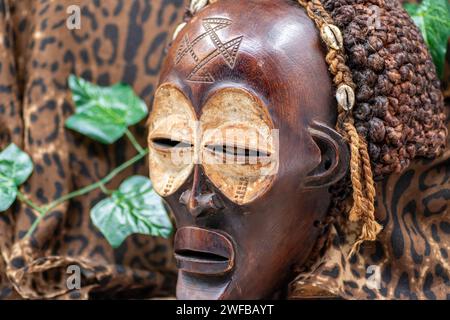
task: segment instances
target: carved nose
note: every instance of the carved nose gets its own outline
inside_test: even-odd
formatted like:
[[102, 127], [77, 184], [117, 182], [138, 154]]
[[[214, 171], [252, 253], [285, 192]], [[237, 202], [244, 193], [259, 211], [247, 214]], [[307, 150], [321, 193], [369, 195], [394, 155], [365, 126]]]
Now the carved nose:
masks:
[[201, 216], [223, 208], [223, 205], [215, 193], [209, 190], [205, 190], [206, 188], [205, 182], [197, 166], [195, 166], [194, 173], [192, 189], [191, 190], [187, 190], [181, 194], [179, 202], [186, 206], [189, 212], [192, 216], [196, 218]]
[[199, 217], [208, 213], [212, 211], [217, 210], [223, 208], [215, 193], [202, 194], [197, 196], [193, 196], [192, 190], [188, 190], [183, 192], [180, 198], [180, 203], [184, 204], [187, 208], [190, 213], [193, 217]]

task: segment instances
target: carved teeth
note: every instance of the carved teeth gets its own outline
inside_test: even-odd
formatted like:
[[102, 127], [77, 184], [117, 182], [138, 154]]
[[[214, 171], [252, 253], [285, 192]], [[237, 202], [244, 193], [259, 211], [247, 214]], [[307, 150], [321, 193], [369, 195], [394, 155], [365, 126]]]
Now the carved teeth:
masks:
[[350, 86], [343, 84], [338, 87], [336, 94], [336, 97], [339, 107], [343, 108], [346, 112], [352, 110], [355, 102], [355, 95], [354, 91]]
[[328, 24], [324, 24], [321, 29], [321, 37], [328, 47], [337, 50], [341, 50], [343, 47], [343, 39], [342, 34], [338, 27], [334, 25]]

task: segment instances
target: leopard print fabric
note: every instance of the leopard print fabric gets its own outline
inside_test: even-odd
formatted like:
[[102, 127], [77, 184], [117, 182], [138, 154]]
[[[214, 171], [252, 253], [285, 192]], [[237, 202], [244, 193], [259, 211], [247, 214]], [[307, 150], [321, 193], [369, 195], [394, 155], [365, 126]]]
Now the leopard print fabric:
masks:
[[[101, 85], [109, 85], [120, 81], [130, 84], [150, 107], [165, 48], [177, 23], [182, 17], [186, 3], [182, 0], [0, 0], [0, 150], [13, 141], [30, 155], [35, 165], [34, 173], [21, 190], [37, 204], [47, 203], [65, 194], [96, 181], [118, 165], [136, 154], [131, 145], [123, 138], [115, 146], [105, 146], [64, 128], [64, 121], [75, 111], [67, 85], [67, 77], [72, 73]], [[113, 250], [90, 220], [89, 211], [103, 196], [99, 190], [59, 206], [45, 217], [29, 240], [23, 237], [37, 217], [37, 212], [17, 202], [9, 212], [0, 213], [0, 299], [25, 298], [97, 298], [160, 297], [173, 295], [176, 277], [172, 254], [171, 241], [139, 235], [130, 236], [120, 248]], [[67, 7], [77, 4], [81, 10], [81, 30], [70, 30], [66, 27]], [[71, 265], [79, 266], [81, 271], [81, 290], [68, 290], [66, 283], [68, 276], [67, 267]], [[124, 178], [133, 174], [148, 175], [147, 163], [143, 161], [115, 179], [107, 186], [113, 190]], [[145, 122], [133, 128], [142, 145], [146, 143]]]

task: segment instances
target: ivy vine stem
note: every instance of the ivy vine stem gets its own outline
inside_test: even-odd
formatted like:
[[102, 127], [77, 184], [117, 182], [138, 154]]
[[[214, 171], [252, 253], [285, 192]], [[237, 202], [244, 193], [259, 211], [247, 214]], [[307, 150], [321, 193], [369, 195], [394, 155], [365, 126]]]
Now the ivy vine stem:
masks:
[[36, 211], [41, 214], [44, 213], [44, 209], [40, 207], [21, 192], [19, 191], [18, 190], [17, 196], [19, 199], [21, 201], [28, 205], [28, 206], [32, 208]]
[[[33, 223], [25, 236], [25, 237], [29, 237], [34, 231], [37, 227], [40, 222], [45, 216], [49, 212], [61, 204], [71, 199], [76, 197], [81, 196], [94, 190], [102, 187], [113, 179], [113, 178], [126, 169], [142, 159], [147, 155], [149, 151], [148, 148], [144, 149], [139, 145], [141, 151], [135, 156], [114, 169], [107, 175], [102, 179], [94, 183], [83, 188], [70, 193], [65, 195], [60, 198], [55, 200], [46, 206], [40, 207], [35, 204], [30, 200], [23, 195], [24, 194], [19, 193], [19, 199], [31, 207], [35, 210], [40, 214]], [[133, 138], [137, 145], [138, 145], [137, 141]]]
[[139, 153], [140, 154], [142, 154], [146, 152], [146, 150], [142, 148], [140, 144], [137, 141], [134, 136], [129, 130], [130, 129], [126, 129], [125, 133], [128, 138], [134, 147]]
[[106, 195], [110, 195], [114, 192], [113, 191], [107, 188], [104, 184], [100, 184], [99, 187], [104, 194]]

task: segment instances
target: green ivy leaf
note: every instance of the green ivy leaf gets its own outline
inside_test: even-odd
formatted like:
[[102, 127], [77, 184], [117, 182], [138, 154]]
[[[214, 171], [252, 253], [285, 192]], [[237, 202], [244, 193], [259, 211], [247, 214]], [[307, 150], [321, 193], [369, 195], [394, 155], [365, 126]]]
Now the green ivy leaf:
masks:
[[68, 80], [69, 86], [72, 92], [72, 97], [76, 107], [76, 113], [67, 119], [65, 125], [69, 128], [87, 136], [97, 141], [107, 144], [112, 144], [124, 135], [128, 127], [137, 123], [146, 117], [148, 113], [148, 109], [145, 103], [134, 92], [130, 86], [123, 84], [117, 84], [110, 87], [100, 87], [78, 77], [71, 75]]
[[421, 31], [425, 41], [429, 49], [436, 67], [438, 75], [442, 78], [444, 74], [445, 61], [448, 39], [450, 36], [450, 5], [446, 2], [449, 0], [425, 0], [419, 5], [407, 4], [405, 8]]
[[0, 152], [0, 212], [5, 211], [12, 205], [16, 198], [19, 186], [26, 181], [33, 171], [33, 164], [31, 158], [14, 144], [10, 144], [7, 148]]
[[416, 14], [419, 8], [419, 4], [415, 3], [404, 3], [404, 9], [408, 12], [410, 16], [412, 16]]
[[162, 203], [161, 199], [155, 192], [152, 187], [151, 181], [146, 177], [140, 176], [133, 176], [123, 181], [118, 190], [114, 191], [110, 197], [99, 202], [91, 211], [91, 218], [93, 222], [99, 229], [114, 248], [118, 247], [130, 234], [138, 233], [156, 236], [169, 237], [172, 231], [172, 226]]

